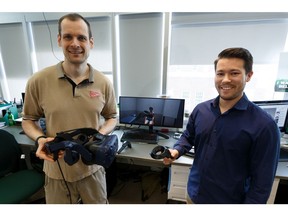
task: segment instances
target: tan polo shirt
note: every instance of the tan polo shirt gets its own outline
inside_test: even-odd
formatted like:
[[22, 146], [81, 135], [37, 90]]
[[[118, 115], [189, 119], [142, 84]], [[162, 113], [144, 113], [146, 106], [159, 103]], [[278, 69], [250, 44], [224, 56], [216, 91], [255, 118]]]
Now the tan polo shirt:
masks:
[[[57, 132], [86, 127], [99, 129], [100, 125], [100, 118], [102, 115], [105, 119], [116, 118], [116, 101], [113, 86], [109, 79], [105, 75], [98, 71], [88, 64], [90, 70], [89, 79], [77, 85], [73, 89], [73, 86], [64, 75], [62, 67], [62, 61], [56, 65], [44, 69], [36, 73], [28, 80], [26, 88], [25, 101], [23, 115], [23, 119], [37, 120], [45, 115], [46, 121], [47, 136], [55, 136]], [[71, 166], [65, 163], [64, 158], [59, 160], [65, 179], [70, 182], [77, 181], [90, 175], [99, 169], [98, 165], [88, 165], [83, 164], [81, 159], [75, 164]], [[44, 172], [50, 177], [56, 179], [62, 179], [57, 163], [44, 161]]]

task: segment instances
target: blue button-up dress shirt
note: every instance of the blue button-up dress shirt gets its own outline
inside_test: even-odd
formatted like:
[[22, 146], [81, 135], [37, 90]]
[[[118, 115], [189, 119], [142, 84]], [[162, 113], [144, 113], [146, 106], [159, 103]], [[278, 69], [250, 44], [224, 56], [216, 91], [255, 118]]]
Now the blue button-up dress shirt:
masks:
[[179, 151], [180, 156], [184, 154], [194, 146], [196, 154], [190, 172], [187, 186], [188, 194], [194, 203], [227, 204], [252, 203], [266, 203], [269, 197], [277, 167], [280, 148], [280, 131], [272, 117], [256, 105], [248, 100], [245, 93], [239, 102], [232, 108], [223, 114], [220, 113], [219, 104], [219, 96], [215, 99], [204, 102], [196, 106], [190, 116], [186, 129], [181, 137], [173, 147]]

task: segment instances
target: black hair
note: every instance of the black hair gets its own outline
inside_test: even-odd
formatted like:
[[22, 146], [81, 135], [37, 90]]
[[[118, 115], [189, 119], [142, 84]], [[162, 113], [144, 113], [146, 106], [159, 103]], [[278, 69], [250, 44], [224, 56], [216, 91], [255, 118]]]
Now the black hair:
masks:
[[243, 60], [244, 62], [244, 66], [246, 74], [252, 71], [253, 61], [253, 57], [249, 51], [247, 49], [239, 47], [235, 47], [233, 48], [229, 48], [225, 49], [218, 54], [218, 58], [214, 61], [214, 68], [216, 71], [217, 64], [219, 60], [219, 59], [226, 58], [238, 58]]

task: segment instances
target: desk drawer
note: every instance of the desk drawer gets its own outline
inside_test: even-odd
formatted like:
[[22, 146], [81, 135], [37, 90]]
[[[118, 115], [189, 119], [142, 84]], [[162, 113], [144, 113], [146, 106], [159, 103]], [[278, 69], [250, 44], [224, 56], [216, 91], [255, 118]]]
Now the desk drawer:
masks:
[[171, 182], [182, 182], [186, 184], [184, 185], [186, 185], [188, 178], [189, 173], [190, 171], [190, 167], [186, 166], [184, 166], [172, 165], [171, 168], [170, 172], [171, 176]]
[[187, 181], [186, 183], [180, 182], [171, 182], [170, 184], [170, 188], [169, 192], [171, 191], [179, 193], [183, 193], [184, 192], [185, 194], [187, 186]]
[[186, 203], [186, 186], [174, 184], [174, 186], [171, 185], [170, 189], [168, 193], [168, 199], [175, 200], [185, 201]]
[[168, 195], [168, 199], [182, 201], [186, 202], [186, 194], [188, 177], [190, 170], [190, 166], [173, 165], [172, 163], [170, 170], [170, 178]]

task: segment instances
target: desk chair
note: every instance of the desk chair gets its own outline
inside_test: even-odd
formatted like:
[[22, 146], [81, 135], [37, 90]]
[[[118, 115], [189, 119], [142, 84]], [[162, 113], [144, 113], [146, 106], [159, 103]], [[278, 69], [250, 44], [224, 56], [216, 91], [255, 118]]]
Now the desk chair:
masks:
[[0, 204], [17, 204], [22, 203], [34, 194], [44, 187], [44, 173], [35, 169], [28, 169], [26, 164], [25, 157], [23, 159], [23, 154], [20, 146], [17, 142], [13, 135], [6, 131], [0, 129]]

